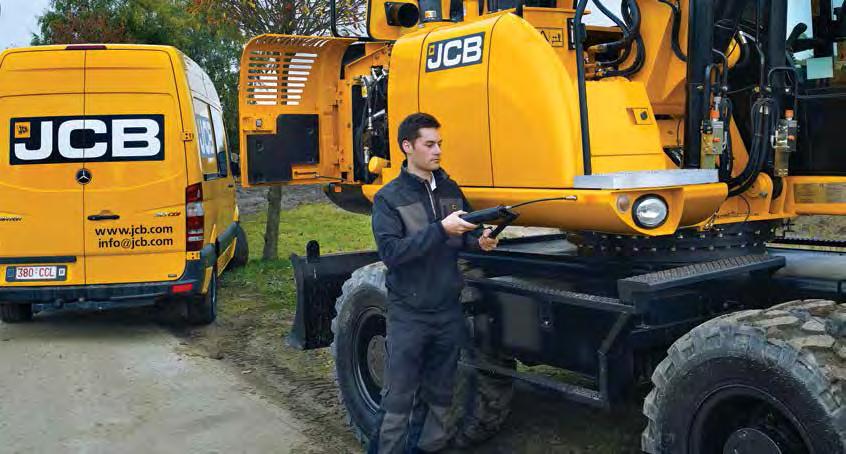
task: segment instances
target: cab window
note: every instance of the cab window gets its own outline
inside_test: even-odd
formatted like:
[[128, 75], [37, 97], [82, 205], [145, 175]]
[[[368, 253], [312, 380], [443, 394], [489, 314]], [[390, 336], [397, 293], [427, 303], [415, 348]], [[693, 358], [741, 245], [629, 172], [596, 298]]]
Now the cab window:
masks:
[[226, 177], [228, 174], [227, 160], [228, 152], [228, 148], [226, 138], [226, 134], [224, 126], [222, 112], [212, 106], [210, 109], [211, 113], [214, 137], [215, 141], [215, 150], [218, 167], [218, 173], [220, 177]]
[[800, 84], [806, 91], [810, 90], [838, 88], [842, 90], [846, 85], [846, 44], [843, 40], [846, 36], [846, 11], [842, 11], [839, 7], [842, 2], [834, 2], [830, 0], [797, 0], [788, 2], [788, 39], [787, 46], [792, 58], [792, 62], [800, 77]]
[[201, 167], [205, 180], [215, 179], [220, 177], [220, 167], [219, 167], [212, 121], [210, 111], [210, 106], [205, 102], [195, 98], [194, 101], [194, 110], [197, 133], [197, 139], [199, 151], [199, 155]]

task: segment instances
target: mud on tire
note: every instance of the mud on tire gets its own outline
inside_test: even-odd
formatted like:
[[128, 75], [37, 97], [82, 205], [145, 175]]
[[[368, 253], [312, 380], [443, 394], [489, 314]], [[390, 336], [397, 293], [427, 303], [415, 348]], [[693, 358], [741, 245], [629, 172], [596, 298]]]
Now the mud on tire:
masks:
[[771, 452], [846, 452], [846, 306], [823, 300], [807, 300], [784, 303], [764, 310], [749, 310], [718, 317], [699, 326], [675, 342], [652, 376], [654, 387], [645, 400], [643, 409], [649, 424], [642, 435], [642, 449], [650, 453], [724, 452], [743, 451], [744, 443], [754, 442], [771, 448]]
[[[467, 448], [485, 441], [498, 433], [506, 421], [511, 412], [511, 405], [514, 395], [513, 379], [489, 374], [483, 371], [467, 367], [461, 367], [457, 381], [453, 405], [454, 426], [456, 430], [454, 438], [454, 445], [459, 448]], [[504, 367], [514, 368], [516, 363], [512, 360], [498, 359], [483, 356], [480, 352], [475, 350], [462, 352], [462, 359], [469, 359], [474, 355], [486, 362]]]
[[[335, 363], [335, 377], [339, 391], [340, 400], [346, 414], [347, 421], [359, 441], [366, 443], [377, 429], [381, 387], [381, 376], [384, 359], [373, 343], [384, 345], [387, 292], [385, 285], [386, 267], [381, 263], [375, 263], [356, 270], [343, 286], [341, 295], [336, 302], [336, 316], [331, 323], [334, 339], [331, 348]], [[455, 428], [455, 443], [462, 448], [485, 440], [498, 432], [509, 414], [513, 392], [512, 379], [492, 376], [468, 367], [460, 367], [452, 408], [450, 412], [451, 426]], [[513, 367], [513, 363], [484, 358], [488, 362]], [[461, 357], [466, 358], [479, 352], [463, 351]]]

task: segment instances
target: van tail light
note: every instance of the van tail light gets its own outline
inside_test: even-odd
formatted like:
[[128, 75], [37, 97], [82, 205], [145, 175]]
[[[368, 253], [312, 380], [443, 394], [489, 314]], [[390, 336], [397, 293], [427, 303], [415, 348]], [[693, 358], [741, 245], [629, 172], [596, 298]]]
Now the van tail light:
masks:
[[188, 252], [199, 251], [204, 247], [204, 212], [202, 186], [201, 184], [194, 184], [186, 187], [186, 249]]

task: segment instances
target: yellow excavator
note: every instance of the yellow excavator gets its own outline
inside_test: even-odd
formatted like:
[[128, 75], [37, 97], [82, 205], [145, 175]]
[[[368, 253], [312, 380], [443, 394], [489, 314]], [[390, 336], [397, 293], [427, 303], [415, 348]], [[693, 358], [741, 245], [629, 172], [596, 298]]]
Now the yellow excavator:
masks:
[[[846, 151], [839, 128], [846, 118], [846, 5], [826, 0], [621, 0], [439, 0], [399, 1], [369, 0], [363, 37], [333, 26], [331, 37], [264, 35], [252, 38], [243, 51], [239, 92], [242, 178], [245, 185], [324, 184], [327, 197], [343, 209], [367, 213], [376, 190], [398, 175], [404, 157], [396, 142], [397, 125], [408, 114], [421, 111], [435, 115], [443, 125], [443, 166], [460, 185], [483, 222], [559, 228], [565, 233], [504, 240], [497, 252], [464, 252], [467, 286], [461, 299], [475, 345], [466, 352], [454, 427], [459, 447], [492, 437], [507, 419], [514, 381], [525, 381], [601, 409], [614, 406], [651, 379], [653, 386], [642, 406], [648, 422], [640, 446], [649, 453], [846, 453], [846, 307], [842, 306], [846, 268], [843, 241], [784, 236], [781, 227], [800, 215], [846, 215]], [[305, 256], [293, 256], [297, 287], [297, 314], [289, 342], [303, 349], [332, 346], [341, 396], [356, 434], [366, 441], [374, 427], [384, 361], [385, 269], [374, 252], [321, 255], [317, 242], [308, 243]], [[537, 364], [563, 369], [585, 378], [574, 384], [533, 370]], [[604, 16], [610, 25], [587, 25], [590, 16]]]

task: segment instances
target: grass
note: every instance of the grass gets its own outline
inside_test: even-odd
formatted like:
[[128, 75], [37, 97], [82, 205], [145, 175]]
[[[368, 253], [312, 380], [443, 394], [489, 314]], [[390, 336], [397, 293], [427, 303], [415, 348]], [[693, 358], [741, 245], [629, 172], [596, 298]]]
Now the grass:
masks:
[[349, 213], [327, 203], [320, 203], [301, 206], [281, 213], [279, 231], [279, 258], [271, 261], [260, 260], [264, 243], [266, 213], [245, 216], [242, 220], [242, 225], [247, 233], [250, 250], [250, 262], [243, 268], [225, 273], [222, 282], [223, 297], [229, 294], [236, 297], [222, 299], [221, 311], [224, 316], [235, 316], [248, 312], [269, 312], [273, 311], [294, 312], [296, 301], [296, 295], [292, 268], [289, 258], [291, 254], [304, 255], [307, 242], [313, 239], [320, 243], [322, 253], [342, 252], [371, 249], [375, 248], [372, 236], [369, 216]]

